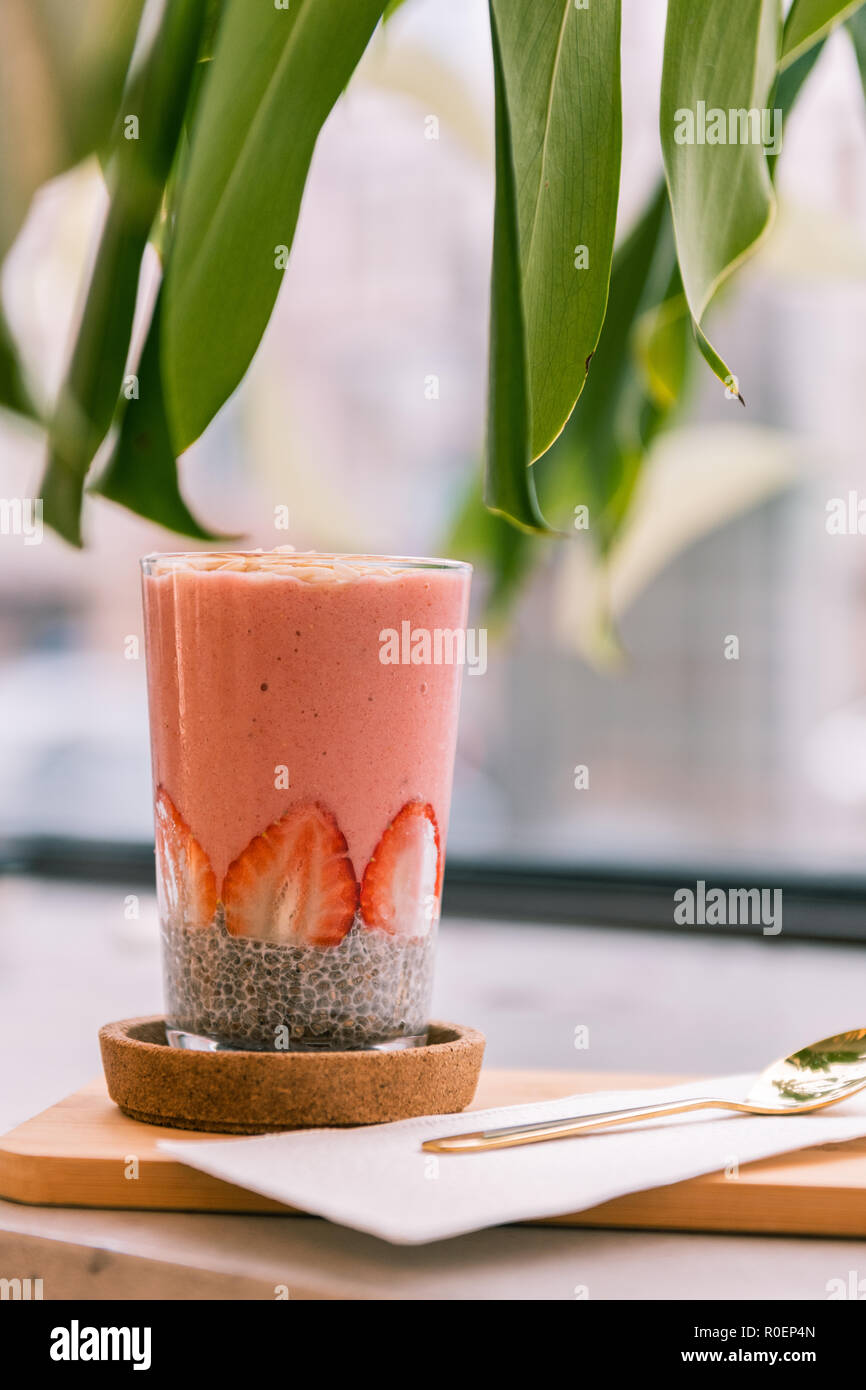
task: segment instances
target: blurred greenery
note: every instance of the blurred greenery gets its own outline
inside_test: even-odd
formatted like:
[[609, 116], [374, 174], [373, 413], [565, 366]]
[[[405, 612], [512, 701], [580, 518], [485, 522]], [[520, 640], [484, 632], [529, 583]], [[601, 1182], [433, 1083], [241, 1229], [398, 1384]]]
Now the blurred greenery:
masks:
[[847, 22], [847, 27], [853, 43], [862, 81], [865, 97], [866, 95], [866, 8], [861, 8]]
[[[719, 288], [759, 243], [772, 218], [777, 155], [757, 143], [678, 143], [676, 113], [701, 101], [726, 110], [779, 106], [787, 117], [832, 28], [846, 22], [866, 82], [866, 7], [829, 0], [795, 0], [783, 27], [777, 0], [740, 0], [733, 24], [729, 0], [669, 0], [661, 97], [661, 133], [666, 175], [614, 252], [620, 152], [619, 0], [597, 0], [584, 10], [569, 0], [490, 0], [497, 136], [485, 508], [477, 480], [466, 490], [451, 538], [456, 547], [489, 563], [493, 608], [503, 614], [536, 561], [568, 534], [603, 567], [639, 504], [646, 455], [686, 398], [696, 346], [724, 382], [729, 369], [705, 336], [704, 318]], [[80, 544], [83, 486], [184, 534], [212, 538], [182, 499], [176, 457], [201, 433], [243, 378], [274, 305], [320, 128], [351, 77], [375, 28], [399, 9], [402, 0], [295, 0], [286, 8], [223, 0], [2, 0], [0, 18], [0, 257], [14, 242], [36, 191], [48, 180], [95, 153], [101, 162], [110, 195], [78, 332], [51, 421], [44, 494], [46, 519], [67, 539]], [[164, 280], [131, 389], [124, 389], [124, 371], [133, 370], [131, 328], [141, 294], [140, 269], [148, 241], [162, 258]], [[26, 414], [36, 413], [8, 324], [0, 317], [0, 406]], [[139, 139], [124, 140], [124, 117], [138, 116]]]
[[32, 198], [41, 185], [96, 151], [104, 150], [115, 124], [126, 74], [145, 0], [83, 0], [72, 6], [65, 0], [4, 0], [0, 8], [0, 230], [0, 259], [4, 256], [23, 223]]
[[4, 315], [0, 312], [0, 406], [23, 415], [38, 419], [38, 411], [24, 378], [14, 341]]

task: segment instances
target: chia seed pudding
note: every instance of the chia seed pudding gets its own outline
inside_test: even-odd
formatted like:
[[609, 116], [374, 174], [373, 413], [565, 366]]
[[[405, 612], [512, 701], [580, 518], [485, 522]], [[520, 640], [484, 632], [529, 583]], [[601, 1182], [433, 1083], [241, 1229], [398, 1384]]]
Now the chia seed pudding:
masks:
[[176, 918], [162, 918], [162, 954], [168, 1029], [208, 1039], [217, 1046], [262, 1051], [356, 1050], [425, 1041], [432, 986], [436, 930], [434, 922], [424, 936], [405, 937], [365, 926], [359, 915], [340, 943], [329, 947], [292, 945], [231, 935], [227, 930], [221, 905], [211, 926], [188, 926]]
[[150, 555], [142, 563], [153, 776], [157, 883], [162, 928], [167, 1040], [171, 1046], [198, 1050], [323, 1051], [413, 1048], [426, 1042], [450, 800], [471, 567], [451, 561], [360, 555], [319, 555], [277, 551]]

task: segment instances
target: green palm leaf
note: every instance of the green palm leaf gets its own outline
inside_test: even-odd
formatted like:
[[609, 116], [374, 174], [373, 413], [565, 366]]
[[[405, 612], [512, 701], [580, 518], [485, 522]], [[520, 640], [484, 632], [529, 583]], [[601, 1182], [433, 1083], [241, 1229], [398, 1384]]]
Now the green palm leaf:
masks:
[[284, 257], [279, 248], [291, 248], [308, 168], [321, 126], [352, 74], [381, 15], [386, 0], [356, 0], [349, 6], [313, 0], [293, 0], [289, 8], [228, 0], [195, 126], [179, 205], [175, 236], [166, 267], [162, 356], [164, 385], [174, 447], [179, 453], [198, 437], [242, 379], [264, 331], [281, 283]]
[[578, 8], [572, 0], [539, 0], [530, 7], [517, 0], [490, 0], [495, 85], [497, 142], [486, 485], [487, 504], [530, 531], [547, 527], [535, 498], [529, 464], [545, 452], [560, 433], [582, 391], [603, 324], [609, 284], [618, 197], [621, 135], [619, 72], [620, 9], [618, 0], [594, 0], [588, 8]]
[[[50, 432], [48, 465], [42, 486], [46, 521], [73, 543], [81, 544], [80, 515], [84, 481], [95, 455], [110, 426], [118, 401], [128, 354], [142, 255], [159, 207], [178, 141], [196, 60], [205, 12], [205, 0], [175, 0], [167, 7], [146, 55], [133, 67], [123, 98], [123, 120], [119, 121], [108, 172], [111, 200], [100, 239], [83, 314], [65, 381], [62, 385]], [[138, 127], [125, 124], [132, 118]]]
[[[660, 113], [661, 139], [670, 194], [680, 270], [698, 344], [713, 371], [728, 388], [738, 391], [737, 380], [704, 332], [703, 319], [717, 290], [769, 229], [775, 205], [764, 146], [762, 120], [775, 81], [779, 34], [779, 0], [739, 0], [734, 25], [728, 0], [669, 0]], [[738, 138], [731, 140], [731, 112], [736, 113]], [[757, 113], [758, 125], [740, 122], [751, 112]], [[724, 116], [724, 143], [722, 123], [713, 116], [718, 112]]]
[[794, 0], [785, 23], [781, 49], [780, 66], [783, 70], [823, 39], [838, 25], [854, 14], [863, 4], [865, 0]]
[[228, 540], [236, 538], [208, 530], [191, 513], [180, 491], [174, 454], [165, 410], [160, 372], [160, 336], [161, 312], [160, 295], [155, 305], [147, 338], [137, 370], [138, 394], [127, 402], [121, 418], [119, 434], [107, 468], [90, 490], [172, 531], [201, 540]]

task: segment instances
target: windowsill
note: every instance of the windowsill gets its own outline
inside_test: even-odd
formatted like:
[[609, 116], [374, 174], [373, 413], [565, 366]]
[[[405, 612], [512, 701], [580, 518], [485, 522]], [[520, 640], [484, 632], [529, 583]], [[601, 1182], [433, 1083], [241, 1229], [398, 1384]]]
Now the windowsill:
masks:
[[[562, 927], [445, 918], [441, 932], [433, 1015], [477, 1026], [488, 1035], [487, 1065], [713, 1075], [755, 1068], [805, 1042], [862, 1022], [861, 948], [794, 942], [781, 937], [738, 937], [586, 927]], [[97, 1028], [110, 1019], [160, 1012], [162, 992], [154, 895], [137, 892], [139, 918], [126, 919], [131, 900], [124, 885], [99, 886], [12, 877], [0, 880], [3, 907], [0, 946], [3, 958], [0, 1045], [19, 1062], [6, 1072], [0, 1103], [0, 1124], [5, 1129], [82, 1084], [100, 1070]], [[588, 1030], [588, 1048], [575, 1049], [576, 1029]]]
[[[272, 1298], [273, 1285], [287, 1280], [304, 1297], [408, 1299], [571, 1299], [575, 1281], [590, 1285], [592, 1299], [777, 1298], [822, 1299], [829, 1279], [860, 1259], [864, 1244], [829, 1240], [505, 1227], [419, 1249], [397, 1248], [321, 1221], [259, 1216], [32, 1208], [0, 1201], [0, 1251], [37, 1252], [57, 1297]], [[592, 928], [563, 928], [453, 920], [443, 924], [435, 1012], [482, 1028], [488, 1036], [488, 1065], [710, 1074], [756, 1067], [796, 1044], [862, 1022], [861, 953], [853, 948]], [[142, 894], [138, 919], [125, 919], [125, 889], [10, 878], [1, 881], [0, 1047], [16, 1064], [5, 1069], [0, 1108], [2, 1130], [81, 1085], [99, 1071], [97, 1027], [108, 1019], [159, 1011], [161, 995], [155, 900]], [[574, 1050], [575, 1028], [589, 1028], [589, 1050]]]

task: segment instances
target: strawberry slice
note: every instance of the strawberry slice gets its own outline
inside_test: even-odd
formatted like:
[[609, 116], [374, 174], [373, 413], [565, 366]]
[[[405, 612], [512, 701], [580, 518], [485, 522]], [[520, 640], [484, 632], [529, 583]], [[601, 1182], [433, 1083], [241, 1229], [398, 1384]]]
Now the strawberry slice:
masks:
[[385, 831], [365, 871], [361, 888], [361, 911], [366, 927], [383, 929], [391, 934], [415, 937], [426, 934], [437, 917], [443, 870], [439, 831], [433, 807], [419, 801], [412, 801], [404, 805]]
[[358, 887], [345, 839], [333, 815], [317, 804], [296, 806], [254, 838], [228, 869], [221, 889], [227, 929], [233, 935], [301, 946], [329, 946], [339, 944], [351, 927], [358, 905]]
[[155, 840], [158, 870], [157, 877], [158, 896], [163, 914], [171, 918], [181, 917], [188, 926], [205, 927], [212, 924], [217, 906], [217, 889], [215, 876], [208, 857], [182, 817], [164, 788], [159, 788], [155, 799]]

